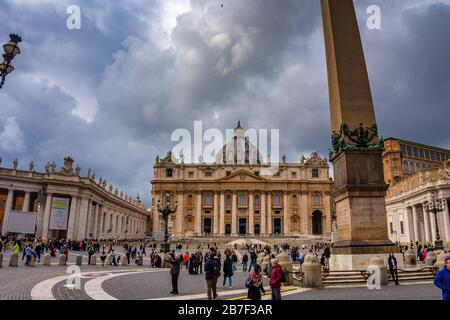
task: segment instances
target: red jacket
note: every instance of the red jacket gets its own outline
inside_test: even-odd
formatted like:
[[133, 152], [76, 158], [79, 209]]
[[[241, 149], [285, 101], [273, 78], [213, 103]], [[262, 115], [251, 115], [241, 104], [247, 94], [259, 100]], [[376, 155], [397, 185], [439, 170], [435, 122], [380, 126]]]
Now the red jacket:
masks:
[[282, 274], [282, 269], [280, 265], [276, 265], [276, 266], [272, 268], [270, 280], [269, 285], [274, 288], [279, 288], [281, 287], [283, 275]]

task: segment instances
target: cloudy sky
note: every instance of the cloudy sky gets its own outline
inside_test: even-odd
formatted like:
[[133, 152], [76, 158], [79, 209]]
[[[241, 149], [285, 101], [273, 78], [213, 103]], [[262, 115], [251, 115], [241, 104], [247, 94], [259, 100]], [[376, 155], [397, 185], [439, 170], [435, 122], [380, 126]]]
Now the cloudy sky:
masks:
[[[157, 154], [164, 155], [174, 144], [170, 142], [171, 133], [179, 127], [193, 131], [193, 121], [202, 120], [205, 128], [234, 128], [239, 118], [245, 128], [280, 128], [281, 154], [288, 154], [288, 161], [295, 162], [301, 153], [309, 154], [313, 149], [326, 156], [330, 141], [330, 127], [325, 53], [319, 0], [130, 0], [124, 1], [102, 0], [3, 0], [0, 15], [0, 40], [5, 43], [10, 32], [19, 33], [23, 37], [22, 54], [14, 60], [15, 69], [0, 92], [0, 155], [3, 159], [2, 167], [11, 167], [12, 160], [17, 157], [21, 168], [25, 169], [33, 159], [40, 171], [47, 161], [56, 161], [59, 168], [65, 155], [71, 155], [85, 172], [89, 166], [100, 176], [131, 195], [139, 194], [148, 205], [153, 162]], [[355, 0], [380, 132], [385, 137], [397, 137], [450, 149], [449, 119], [450, 114], [450, 0]], [[368, 6], [373, 4], [381, 8], [382, 30], [369, 30], [366, 26]], [[81, 30], [67, 30], [67, 8], [77, 4], [81, 10]]]

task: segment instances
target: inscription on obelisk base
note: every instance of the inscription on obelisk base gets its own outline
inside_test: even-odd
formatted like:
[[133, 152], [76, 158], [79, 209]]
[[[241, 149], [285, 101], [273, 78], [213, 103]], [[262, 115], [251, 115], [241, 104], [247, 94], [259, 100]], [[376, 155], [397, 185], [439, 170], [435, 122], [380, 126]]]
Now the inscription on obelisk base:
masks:
[[[390, 252], [399, 253], [398, 248], [388, 238], [385, 199], [387, 186], [384, 181], [382, 161], [383, 140], [379, 139], [374, 109], [362, 45], [354, 7], [352, 0], [321, 0], [328, 73], [332, 134], [332, 148], [330, 152], [330, 159], [333, 163], [335, 183], [334, 197], [336, 204], [336, 209], [338, 240], [333, 243], [330, 265], [331, 270], [364, 270], [374, 255], [386, 259]], [[400, 255], [398, 259], [400, 267], [403, 260]]]

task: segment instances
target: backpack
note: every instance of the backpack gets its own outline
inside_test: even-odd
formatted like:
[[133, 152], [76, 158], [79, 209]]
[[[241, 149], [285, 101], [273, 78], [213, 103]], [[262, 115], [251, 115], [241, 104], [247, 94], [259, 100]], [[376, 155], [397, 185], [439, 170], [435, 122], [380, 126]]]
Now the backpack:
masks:
[[214, 261], [214, 266], [213, 273], [215, 278], [219, 278], [221, 274], [221, 267], [219, 262], [218, 261]]

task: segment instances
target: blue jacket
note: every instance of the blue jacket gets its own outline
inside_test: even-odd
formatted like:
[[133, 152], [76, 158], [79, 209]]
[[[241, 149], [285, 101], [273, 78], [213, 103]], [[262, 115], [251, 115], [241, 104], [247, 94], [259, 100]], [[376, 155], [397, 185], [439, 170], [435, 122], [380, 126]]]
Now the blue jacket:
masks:
[[434, 280], [434, 284], [442, 290], [442, 294], [443, 300], [450, 300], [450, 270], [448, 270], [445, 266], [444, 269], [440, 271]]

